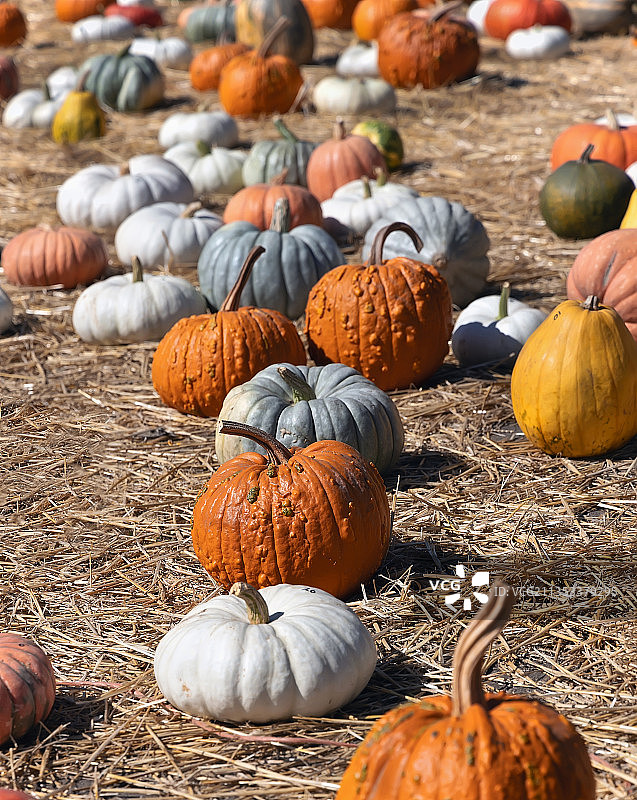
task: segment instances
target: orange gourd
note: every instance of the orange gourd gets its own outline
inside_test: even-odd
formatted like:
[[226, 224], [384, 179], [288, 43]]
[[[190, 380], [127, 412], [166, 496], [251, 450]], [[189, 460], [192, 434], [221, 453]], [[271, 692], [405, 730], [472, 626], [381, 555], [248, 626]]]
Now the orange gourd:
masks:
[[226, 64], [234, 57], [249, 52], [251, 48], [247, 45], [239, 42], [232, 42], [214, 46], [203, 50], [195, 55], [190, 63], [189, 72], [190, 81], [193, 88], [200, 91], [208, 91], [218, 89], [221, 71]]
[[253, 377], [258, 372], [270, 364], [287, 361], [293, 364], [303, 364], [307, 360], [304, 347], [293, 323], [278, 311], [253, 307], [238, 307], [239, 298], [256, 260], [266, 250], [258, 245], [250, 251], [235, 284], [217, 313], [182, 318], [161, 338], [153, 359], [152, 376], [153, 386], [165, 404], [185, 413], [201, 416], [216, 416], [229, 390]]
[[405, 257], [382, 261], [382, 250], [385, 239], [393, 231], [400, 230], [408, 234], [418, 249], [422, 248], [422, 241], [411, 227], [402, 222], [395, 222], [381, 229], [374, 239], [368, 263], [364, 265], [344, 265], [327, 272], [311, 289], [307, 303], [305, 328], [311, 356], [318, 365], [330, 362], [344, 363], [356, 369], [385, 391], [423, 382], [441, 366], [448, 352], [448, 344], [452, 329], [452, 303], [447, 283], [433, 266]]
[[290, 217], [289, 229], [302, 224], [310, 224], [322, 227], [323, 217], [320, 201], [304, 187], [284, 183], [287, 169], [269, 183], [259, 183], [244, 187], [231, 197], [226, 206], [223, 216], [224, 223], [240, 220], [248, 221], [262, 230], [266, 230], [270, 227], [276, 201], [282, 197], [288, 198]]
[[197, 558], [212, 577], [227, 588], [237, 581], [247, 582], [259, 588], [282, 583], [306, 585], [324, 590], [340, 598], [346, 598], [374, 575], [387, 552], [391, 532], [389, 507], [384, 483], [376, 468], [350, 445], [332, 440], [321, 440], [293, 453], [269, 434], [241, 423], [220, 421], [219, 431], [248, 438], [263, 446], [268, 456], [249, 452], [233, 457], [219, 467], [200, 495], [193, 510], [192, 541]]
[[11, 47], [22, 43], [26, 36], [27, 32], [27, 24], [26, 19], [18, 6], [8, 0], [0, 0], [0, 47]]
[[593, 145], [593, 157], [613, 164], [623, 170], [637, 159], [637, 125], [624, 126], [620, 125], [614, 112], [609, 109], [606, 113], [606, 124], [582, 123], [571, 126], [564, 131], [555, 139], [551, 154], [551, 167], [553, 171], [566, 162], [579, 158], [585, 147], [589, 144]]
[[296, 63], [287, 56], [269, 53], [269, 49], [281, 32], [289, 26], [287, 18], [281, 17], [262, 41], [258, 49], [233, 57], [221, 70], [218, 90], [221, 103], [226, 112], [234, 116], [255, 117], [265, 114], [288, 112], [293, 105], [303, 85], [303, 79]]
[[352, 26], [352, 15], [359, 0], [303, 0], [303, 4], [307, 11], [314, 29], [327, 28], [349, 30]]
[[55, 12], [58, 19], [64, 22], [76, 22], [86, 17], [100, 14], [105, 6], [115, 2], [115, 0], [55, 0]]
[[564, 716], [542, 702], [522, 696], [503, 693], [484, 693], [481, 680], [481, 668], [485, 652], [506, 625], [514, 599], [513, 591], [505, 584], [496, 580], [485, 604], [461, 635], [453, 656], [452, 696], [431, 696], [396, 707], [379, 718], [356, 751], [342, 778], [335, 800], [386, 800], [397, 798], [408, 800], [481, 800], [489, 798], [516, 800], [595, 800], [595, 780], [584, 740]]
[[360, 0], [352, 15], [352, 28], [357, 37], [363, 41], [376, 40], [383, 26], [390, 18], [399, 13], [410, 11], [418, 7], [417, 0]]

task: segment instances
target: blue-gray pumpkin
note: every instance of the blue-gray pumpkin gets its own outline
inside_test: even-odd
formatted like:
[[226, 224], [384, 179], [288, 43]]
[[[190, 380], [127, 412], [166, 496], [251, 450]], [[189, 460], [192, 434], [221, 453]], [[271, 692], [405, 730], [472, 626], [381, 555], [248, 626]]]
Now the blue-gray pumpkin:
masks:
[[[355, 448], [382, 473], [394, 466], [402, 451], [404, 440], [403, 426], [396, 406], [387, 394], [353, 368], [339, 363], [331, 363], [324, 366], [294, 366], [290, 364], [276, 364], [266, 367], [245, 383], [230, 390], [219, 413], [219, 419], [256, 426], [272, 435], [288, 447], [305, 447], [314, 442], [327, 439], [343, 442]], [[249, 451], [264, 452], [249, 439], [222, 434], [217, 431], [215, 447], [218, 460], [222, 463], [239, 454]]]
[[165, 85], [164, 76], [154, 60], [146, 56], [130, 54], [129, 45], [117, 54], [92, 56], [83, 63], [79, 69], [79, 74], [86, 74], [84, 87], [86, 91], [92, 92], [101, 103], [120, 112], [135, 112], [155, 106], [163, 100]]
[[248, 186], [260, 183], [268, 183], [274, 178], [284, 173], [284, 183], [297, 184], [307, 188], [306, 173], [307, 161], [317, 145], [312, 142], [300, 140], [291, 132], [280, 118], [276, 118], [273, 123], [281, 135], [281, 140], [264, 140], [254, 143], [242, 168], [243, 184]]
[[207, 5], [193, 9], [188, 17], [184, 31], [185, 38], [192, 43], [205, 42], [217, 42], [221, 40], [228, 42], [235, 42], [235, 5], [229, 1], [221, 4]]
[[235, 221], [222, 226], [208, 239], [201, 252], [198, 263], [198, 276], [201, 291], [213, 309], [218, 309], [234, 284], [248, 253], [256, 244], [264, 247], [266, 251], [255, 265], [252, 273], [240, 297], [240, 304], [277, 310], [292, 319], [298, 318], [304, 311], [310, 289], [329, 270], [345, 262], [345, 257], [332, 237], [320, 227], [310, 224], [300, 225], [289, 230], [290, 211], [287, 198], [280, 198], [275, 204], [270, 229], [263, 231], [246, 221]]
[[390, 208], [367, 229], [363, 250], [363, 259], [368, 259], [375, 236], [379, 230], [394, 222], [405, 222], [419, 235], [423, 243], [422, 249], [417, 250], [411, 238], [404, 232], [396, 231], [389, 234], [384, 244], [383, 253], [386, 260], [402, 256], [433, 265], [447, 282], [454, 303], [462, 309], [482, 293], [490, 267], [488, 252], [490, 241], [482, 222], [460, 203], [433, 196], [406, 198]]

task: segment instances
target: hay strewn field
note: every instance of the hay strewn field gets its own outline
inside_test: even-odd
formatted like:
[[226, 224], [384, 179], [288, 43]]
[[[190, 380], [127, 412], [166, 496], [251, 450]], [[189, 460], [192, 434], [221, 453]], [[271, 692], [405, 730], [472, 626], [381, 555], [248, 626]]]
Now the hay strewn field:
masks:
[[[542, 698], [567, 715], [586, 739], [595, 768], [600, 800], [637, 796], [637, 443], [601, 459], [579, 460], [547, 457], [529, 445], [514, 422], [506, 371], [459, 368], [452, 356], [427, 386], [393, 393], [407, 431], [404, 455], [385, 483], [394, 509], [393, 545], [378, 575], [351, 603], [376, 637], [380, 661], [369, 685], [356, 701], [327, 719], [298, 718], [273, 726], [225, 725], [194, 720], [165, 706], [152, 673], [153, 652], [161, 636], [195, 604], [217, 590], [195, 558], [189, 536], [191, 512], [197, 492], [215, 467], [214, 420], [189, 418], [161, 405], [149, 379], [154, 346], [94, 347], [81, 343], [71, 328], [71, 311], [79, 291], [12, 287], [0, 276], [15, 305], [14, 328], [0, 337], [0, 626], [33, 638], [51, 655], [60, 686], [51, 717], [23, 740], [0, 747], [0, 784], [31, 792], [37, 798], [251, 798], [332, 798], [352, 751], [378, 715], [409, 697], [449, 692], [452, 648], [469, 615], [464, 610], [451, 617], [430, 582], [453, 575], [457, 563], [508, 580], [521, 594], [511, 623], [493, 647], [485, 666], [485, 685]], [[406, 164], [394, 177], [424, 192], [460, 201], [483, 220], [491, 239], [491, 282], [511, 281], [514, 295], [548, 311], [565, 297], [565, 277], [582, 243], [558, 240], [542, 223], [537, 200], [553, 138], [571, 123], [596, 118], [607, 108], [634, 112], [637, 98], [637, 51], [628, 35], [574, 41], [571, 54], [552, 63], [513, 62], [498, 42], [485, 39], [480, 74], [469, 82], [440, 91], [401, 91], [395, 120], [407, 145]], [[64, 179], [91, 162], [114, 163], [138, 153], [160, 153], [156, 131], [173, 111], [219, 107], [215, 93], [196, 94], [183, 71], [167, 70], [167, 104], [144, 115], [110, 113], [106, 138], [61, 148], [44, 131], [0, 129], [0, 245], [38, 222], [57, 224], [55, 192]], [[68, 27], [56, 21], [51, 2], [21, 0], [32, 32], [16, 55], [24, 87], [36, 87], [56, 66], [80, 63], [88, 54], [116, 50], [120, 44], [72, 46]], [[327, 73], [349, 34], [321, 32], [316, 64], [304, 69], [309, 82]], [[331, 118], [298, 112], [285, 120], [303, 138], [320, 140], [330, 135]], [[275, 134], [271, 121], [239, 123], [243, 146]], [[171, 33], [181, 6], [160, 2]], [[113, 250], [113, 231], [104, 231], [114, 271], [121, 270]], [[221, 209], [227, 197], [204, 197], [209, 206]], [[196, 282], [196, 270], [181, 273]]]

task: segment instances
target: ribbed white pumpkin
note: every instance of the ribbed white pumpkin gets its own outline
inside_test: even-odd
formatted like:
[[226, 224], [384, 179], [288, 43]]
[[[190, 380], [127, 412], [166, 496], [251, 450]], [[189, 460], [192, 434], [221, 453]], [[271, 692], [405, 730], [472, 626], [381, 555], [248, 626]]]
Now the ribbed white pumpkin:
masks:
[[212, 146], [233, 147], [239, 142], [239, 133], [237, 124], [234, 118], [225, 111], [213, 111], [211, 112], [178, 112], [167, 117], [160, 128], [158, 135], [158, 139], [160, 146], [167, 149], [180, 142], [189, 141], [203, 141]]
[[183, 278], [170, 275], [144, 275], [139, 261], [133, 264], [133, 272], [114, 276], [90, 285], [80, 295], [74, 307], [72, 319], [73, 328], [84, 342], [106, 344], [123, 344], [159, 340], [182, 317], [205, 313], [206, 302], [196, 288]]
[[73, 42], [80, 43], [108, 40], [124, 40], [134, 35], [136, 28], [135, 24], [125, 16], [119, 15], [104, 16], [100, 15], [92, 15], [79, 20], [73, 24], [71, 31], [71, 38]]
[[423, 241], [423, 247], [417, 251], [411, 238], [400, 230], [390, 233], [385, 241], [383, 251], [385, 259], [404, 256], [435, 266], [448, 283], [453, 302], [462, 308], [478, 297], [483, 290], [490, 265], [487, 253], [490, 245], [489, 237], [481, 221], [460, 203], [435, 196], [406, 198], [392, 207], [367, 230], [362, 255], [364, 260], [368, 259], [374, 237], [380, 229], [396, 221], [405, 222], [415, 230]]
[[512, 57], [518, 59], [535, 59], [539, 60], [556, 58], [569, 52], [571, 39], [569, 32], [560, 26], [549, 26], [535, 25], [529, 28], [514, 30], [507, 38], [505, 42], [505, 50]]
[[4, 332], [12, 325], [13, 305], [11, 299], [4, 290], [0, 286], [0, 333]]
[[460, 312], [453, 329], [451, 343], [454, 354], [463, 367], [492, 362], [503, 362], [510, 363], [515, 358], [530, 335], [547, 318], [545, 313], [509, 296], [509, 285], [505, 282], [500, 295], [491, 295], [478, 298]]
[[360, 77], [379, 77], [378, 56], [378, 45], [376, 41], [368, 43], [360, 42], [347, 47], [342, 51], [337, 59], [335, 66], [336, 73], [343, 76]]
[[193, 142], [187, 141], [176, 144], [164, 153], [164, 157], [179, 166], [190, 180], [196, 193], [213, 192], [228, 194], [233, 194], [243, 187], [242, 169], [247, 156], [247, 152], [221, 147], [210, 147], [205, 141]]
[[57, 97], [60, 93], [65, 93], [75, 88], [77, 84], [79, 75], [76, 68], [69, 65], [65, 65], [58, 68], [49, 74], [46, 80], [46, 84], [50, 97]]
[[391, 112], [395, 110], [396, 104], [396, 95], [392, 86], [382, 78], [366, 77], [347, 77], [339, 75], [330, 75], [319, 80], [312, 92], [313, 101], [318, 111], [338, 115], [368, 112]]
[[374, 641], [364, 625], [347, 605], [322, 590], [300, 585], [281, 584], [263, 588], [258, 592], [245, 584], [234, 584], [229, 595], [218, 595], [198, 605], [159, 642], [154, 659], [155, 676], [160, 690], [174, 706], [193, 716], [238, 722], [247, 721], [260, 723], [289, 718], [294, 715], [323, 716], [351, 701], [363, 690], [374, 670], [377, 658]]
[[128, 52], [135, 55], [144, 55], [154, 60], [158, 65], [176, 69], [188, 69], [193, 56], [192, 48], [187, 41], [179, 37], [168, 37], [161, 39], [151, 36], [134, 38]]
[[50, 128], [54, 117], [64, 101], [70, 90], [66, 89], [53, 97], [47, 97], [43, 89], [26, 89], [16, 94], [7, 102], [2, 115], [2, 122], [4, 126], [18, 129], [32, 127], [46, 129]]
[[188, 178], [176, 165], [160, 156], [149, 154], [134, 156], [124, 165], [95, 164], [82, 169], [63, 182], [57, 193], [56, 205], [59, 216], [66, 225], [95, 228], [116, 227], [134, 211], [150, 204], [165, 201], [189, 203], [194, 199], [194, 190]]
[[131, 264], [134, 256], [138, 257], [143, 267], [147, 267], [168, 264], [172, 267], [183, 266], [196, 266], [201, 250], [208, 239], [223, 223], [222, 218], [210, 210], [202, 208], [200, 203], [189, 204], [169, 202], [162, 202], [146, 206], [134, 212], [121, 223], [115, 234], [115, 246], [118, 258], [122, 263]]
[[418, 197], [418, 192], [410, 187], [396, 182], [390, 182], [386, 180], [386, 174], [381, 172], [377, 180], [363, 178], [352, 181], [336, 189], [332, 197], [322, 202], [321, 206], [324, 218], [333, 218], [350, 228], [360, 235], [364, 234], [375, 221], [385, 214], [387, 210], [407, 197]]

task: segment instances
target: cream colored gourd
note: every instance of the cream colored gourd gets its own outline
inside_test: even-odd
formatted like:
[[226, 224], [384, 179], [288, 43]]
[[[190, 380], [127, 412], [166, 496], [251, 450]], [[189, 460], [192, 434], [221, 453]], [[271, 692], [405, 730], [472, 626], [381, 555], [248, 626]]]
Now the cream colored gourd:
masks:
[[505, 50], [512, 57], [518, 59], [533, 59], [538, 60], [558, 58], [569, 51], [571, 38], [569, 32], [561, 26], [548, 26], [536, 25], [529, 28], [516, 30], [509, 34], [505, 42]]
[[12, 324], [13, 306], [11, 299], [4, 290], [0, 286], [0, 333], [4, 333]]
[[339, 115], [356, 114], [367, 112], [389, 113], [394, 111], [396, 106], [396, 95], [392, 86], [382, 78], [364, 77], [346, 77], [339, 75], [330, 75], [319, 80], [313, 90], [312, 97], [317, 110], [323, 113]]
[[92, 15], [79, 20], [73, 24], [71, 31], [71, 38], [74, 43], [85, 43], [108, 40], [123, 40], [133, 37], [137, 26], [129, 19], [122, 15], [105, 16], [101, 15]]
[[150, 36], [143, 38], [134, 38], [128, 52], [133, 55], [143, 55], [152, 59], [160, 66], [184, 70], [188, 69], [194, 54], [189, 43], [180, 37], [170, 36], [163, 38], [158, 38], [154, 36]]
[[294, 715], [323, 716], [354, 699], [363, 689], [374, 671], [377, 655], [373, 639], [363, 624], [346, 604], [322, 590], [300, 585], [281, 584], [256, 590], [246, 584], [233, 584], [229, 595], [217, 595], [193, 608], [181, 622], [162, 638], [155, 653], [154, 666], [157, 683], [164, 696], [177, 708], [194, 716], [239, 722], [247, 721], [260, 723], [289, 718]]
[[31, 127], [47, 129], [51, 127], [54, 117], [64, 101], [70, 90], [66, 90], [54, 96], [50, 96], [50, 92], [46, 89], [26, 89], [16, 94], [7, 102], [2, 115], [2, 124], [6, 127], [21, 129]]
[[167, 149], [180, 142], [189, 141], [195, 142], [202, 141], [211, 146], [232, 147], [238, 144], [239, 138], [238, 126], [234, 118], [225, 111], [202, 112], [179, 112], [171, 115], [163, 122], [158, 134], [158, 140], [161, 147]]
[[72, 319], [73, 328], [84, 342], [104, 344], [124, 344], [159, 340], [180, 318], [204, 313], [206, 309], [205, 300], [194, 286], [182, 278], [170, 275], [144, 275], [139, 259], [133, 261], [133, 272], [122, 275], [116, 275], [91, 285], [81, 293], [74, 307]]
[[338, 75], [350, 77], [379, 77], [378, 58], [378, 43], [374, 41], [369, 43], [361, 42], [350, 45], [342, 50], [336, 61], [335, 70]]
[[206, 193], [212, 193], [233, 194], [243, 187], [242, 169], [247, 156], [245, 151], [219, 147], [210, 147], [205, 141], [193, 142], [188, 141], [178, 143], [167, 150], [164, 154], [164, 158], [176, 164], [189, 178], [197, 194]]

